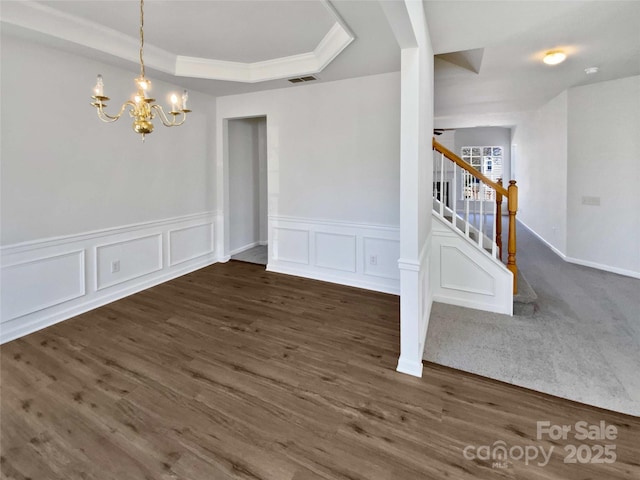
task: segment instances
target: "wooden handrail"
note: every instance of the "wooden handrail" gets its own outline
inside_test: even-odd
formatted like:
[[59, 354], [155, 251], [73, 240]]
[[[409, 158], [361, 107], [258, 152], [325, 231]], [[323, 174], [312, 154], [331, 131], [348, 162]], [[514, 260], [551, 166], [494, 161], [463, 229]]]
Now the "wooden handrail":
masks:
[[[502, 202], [503, 196], [500, 192], [496, 192], [496, 216], [495, 221], [496, 243], [498, 250], [498, 256], [501, 262], [503, 258], [502, 226]], [[501, 186], [503, 185], [502, 178], [499, 178], [497, 182]]]
[[518, 188], [515, 180], [510, 180], [508, 190], [508, 210], [509, 214], [508, 235], [508, 253], [507, 268], [513, 273], [513, 293], [518, 294], [517, 272], [516, 255], [516, 215], [518, 207]]
[[501, 178], [497, 183], [488, 178], [454, 153], [439, 143], [433, 138], [432, 143], [433, 149], [443, 155], [476, 178], [496, 191], [496, 216], [495, 221], [496, 243], [501, 261], [503, 247], [502, 236], [501, 213], [501, 206], [503, 197], [507, 198], [507, 208], [509, 216], [508, 231], [507, 254], [507, 269], [513, 273], [513, 293], [517, 295], [518, 289], [517, 278], [516, 249], [516, 215], [518, 207], [518, 188], [515, 180], [510, 180], [508, 188], [503, 187]]
[[445, 155], [448, 159], [452, 161], [475, 177], [479, 179], [484, 183], [488, 185], [497, 192], [505, 196], [508, 196], [508, 190], [501, 185], [496, 183], [481, 173], [448, 149], [433, 139], [433, 149]]

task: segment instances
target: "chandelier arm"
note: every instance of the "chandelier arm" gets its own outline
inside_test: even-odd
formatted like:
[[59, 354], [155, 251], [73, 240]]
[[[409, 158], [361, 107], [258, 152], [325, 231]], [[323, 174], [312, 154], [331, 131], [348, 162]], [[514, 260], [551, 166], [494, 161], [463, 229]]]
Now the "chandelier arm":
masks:
[[[124, 103], [116, 115], [109, 115], [103, 109], [107, 106], [102, 102], [110, 100], [104, 93], [104, 84], [101, 75], [98, 75], [97, 82], [95, 87], [92, 105], [96, 108], [98, 118], [105, 123], [112, 123], [118, 120], [129, 106], [129, 114], [133, 119], [133, 130], [142, 135], [143, 142], [146, 134], [152, 133], [154, 127], [152, 121], [156, 115], [160, 117], [162, 124], [167, 127], [180, 126], [185, 122], [187, 114], [192, 111], [187, 108], [188, 95], [186, 89], [182, 97], [182, 109], [178, 110], [176, 96], [172, 95], [173, 110], [166, 114], [160, 105], [152, 104], [156, 101], [145, 94], [151, 88], [151, 82], [145, 78], [144, 51], [144, 0], [140, 0], [140, 23], [139, 27], [140, 43], [139, 53], [140, 67], [140, 77], [134, 79], [139, 89], [135, 95], [136, 102], [130, 100]], [[178, 117], [182, 115], [178, 122]]]
[[114, 116], [107, 114], [104, 110], [104, 105], [101, 104], [97, 106], [98, 117], [105, 123], [111, 123], [117, 121], [121, 117], [125, 110], [128, 106], [134, 109], [136, 105], [131, 101], [126, 101], [121, 107], [119, 112]]
[[167, 117], [164, 111], [160, 105], [155, 104], [150, 107], [157, 111], [162, 122], [164, 126], [168, 127], [179, 126], [183, 124], [186, 119], [186, 113], [182, 111], [182, 118], [180, 122], [176, 122], [176, 116], [172, 115], [174, 118], [170, 121]]

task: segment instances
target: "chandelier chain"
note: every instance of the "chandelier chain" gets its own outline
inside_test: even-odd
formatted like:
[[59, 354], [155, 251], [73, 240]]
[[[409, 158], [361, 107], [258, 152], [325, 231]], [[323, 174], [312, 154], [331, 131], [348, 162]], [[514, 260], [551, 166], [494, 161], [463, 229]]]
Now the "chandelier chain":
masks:
[[139, 53], [141, 68], [141, 78], [145, 78], [145, 70], [143, 58], [144, 38], [144, 0], [141, 0], [140, 5], [140, 49]]
[[117, 121], [128, 108], [129, 114], [133, 119], [133, 131], [140, 134], [144, 143], [145, 135], [152, 133], [154, 129], [153, 119], [157, 116], [165, 127], [174, 127], [182, 125], [185, 121], [187, 114], [192, 111], [187, 108], [188, 93], [185, 89], [180, 104], [177, 95], [171, 94], [171, 110], [166, 114], [162, 107], [154, 103], [156, 99], [150, 98], [147, 94], [151, 87], [151, 82], [145, 78], [144, 51], [144, 0], [139, 0], [140, 4], [139, 12], [140, 16], [139, 32], [140, 42], [139, 52], [140, 68], [140, 76], [134, 79], [137, 89], [133, 96], [133, 99], [125, 101], [116, 115], [110, 115], [105, 112], [106, 102], [110, 100], [104, 93], [104, 84], [102, 75], [98, 74], [91, 105], [96, 108], [98, 118], [107, 124]]

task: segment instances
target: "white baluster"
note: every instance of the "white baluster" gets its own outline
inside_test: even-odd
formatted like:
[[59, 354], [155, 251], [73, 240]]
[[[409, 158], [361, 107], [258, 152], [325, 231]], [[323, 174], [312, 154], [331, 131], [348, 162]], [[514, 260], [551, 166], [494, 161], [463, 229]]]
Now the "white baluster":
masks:
[[432, 179], [433, 189], [433, 198], [436, 199], [437, 197], [436, 187], [437, 169], [437, 156], [436, 158], [437, 151], [433, 149], [433, 169], [432, 167], [433, 173]]
[[[475, 215], [474, 217], [476, 224], [476, 230], [478, 237], [478, 245], [483, 245], [479, 242], [481, 242], [482, 230], [481, 231], [480, 219], [482, 216], [482, 203], [478, 204], [480, 200], [480, 193], [482, 190], [482, 184], [478, 182], [478, 191], [476, 195], [476, 203], [474, 211]], [[480, 215], [478, 215], [478, 210], [480, 210]]]
[[465, 194], [465, 233], [466, 237], [469, 237], [469, 199]]
[[497, 255], [496, 232], [497, 210], [497, 205], [495, 199], [495, 195], [491, 195], [494, 197], [493, 206], [493, 217], [492, 240], [492, 256], [497, 259]]
[[480, 235], [478, 235], [478, 244], [482, 249], [484, 242], [484, 214], [482, 213], [484, 205], [484, 183], [480, 183], [480, 217], [478, 217], [478, 228], [480, 231]]
[[444, 154], [441, 154], [440, 177], [440, 215], [444, 217]]
[[454, 162], [453, 171], [453, 187], [452, 196], [453, 194], [452, 207], [453, 212], [452, 215], [452, 222], [455, 229], [457, 229], [457, 199], [456, 176], [456, 171], [459, 167]]

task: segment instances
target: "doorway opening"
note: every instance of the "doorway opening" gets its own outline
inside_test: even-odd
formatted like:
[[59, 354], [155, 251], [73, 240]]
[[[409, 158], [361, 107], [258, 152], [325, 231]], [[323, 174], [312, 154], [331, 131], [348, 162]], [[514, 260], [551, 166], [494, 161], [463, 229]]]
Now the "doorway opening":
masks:
[[268, 214], [267, 203], [268, 199], [267, 182], [267, 126], [266, 117], [253, 117], [255, 118], [228, 119], [228, 145], [229, 239], [229, 251], [232, 259], [252, 263], [267, 265], [268, 255]]

